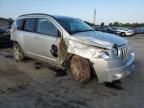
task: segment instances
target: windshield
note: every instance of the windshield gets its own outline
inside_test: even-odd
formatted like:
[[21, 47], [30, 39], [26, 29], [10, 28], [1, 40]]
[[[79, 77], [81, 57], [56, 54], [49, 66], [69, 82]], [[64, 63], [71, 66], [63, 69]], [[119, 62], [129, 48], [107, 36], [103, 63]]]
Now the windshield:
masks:
[[82, 32], [93, 31], [94, 29], [82, 21], [78, 19], [72, 18], [56, 18], [56, 19], [66, 31], [70, 34], [74, 34], [80, 32]]

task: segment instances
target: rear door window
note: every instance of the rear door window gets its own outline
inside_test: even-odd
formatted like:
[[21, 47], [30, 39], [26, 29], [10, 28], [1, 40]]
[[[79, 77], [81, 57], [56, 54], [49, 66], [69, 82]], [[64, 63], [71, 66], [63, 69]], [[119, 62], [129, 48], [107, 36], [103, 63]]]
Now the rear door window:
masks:
[[34, 31], [35, 19], [26, 19], [24, 25], [24, 30], [26, 31], [33, 32]]

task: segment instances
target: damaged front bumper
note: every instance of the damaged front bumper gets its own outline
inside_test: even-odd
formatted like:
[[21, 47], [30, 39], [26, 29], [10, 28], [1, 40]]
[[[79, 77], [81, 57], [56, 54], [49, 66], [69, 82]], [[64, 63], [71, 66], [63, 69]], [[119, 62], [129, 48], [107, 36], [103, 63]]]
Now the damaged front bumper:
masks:
[[92, 64], [98, 78], [98, 80], [100, 83], [107, 82], [111, 82], [117, 80], [119, 80], [125, 77], [131, 73], [134, 67], [134, 63], [135, 55], [134, 53], [130, 53], [130, 54], [127, 60], [123, 61], [125, 60], [109, 60], [101, 59], [91, 60]]

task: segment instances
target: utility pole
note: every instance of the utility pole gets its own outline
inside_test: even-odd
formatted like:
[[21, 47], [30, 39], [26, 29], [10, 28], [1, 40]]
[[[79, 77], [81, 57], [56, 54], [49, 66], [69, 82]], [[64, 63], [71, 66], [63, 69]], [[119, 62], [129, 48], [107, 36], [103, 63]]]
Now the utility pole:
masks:
[[96, 8], [94, 11], [94, 16], [93, 23], [96, 24]]

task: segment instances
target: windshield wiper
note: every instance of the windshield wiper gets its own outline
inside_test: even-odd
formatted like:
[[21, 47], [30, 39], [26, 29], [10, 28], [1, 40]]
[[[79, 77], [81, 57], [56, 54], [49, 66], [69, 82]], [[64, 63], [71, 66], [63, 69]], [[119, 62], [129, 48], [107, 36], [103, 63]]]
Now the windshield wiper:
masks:
[[91, 29], [87, 30], [83, 30], [82, 32], [92, 31], [96, 31], [94, 29]]

